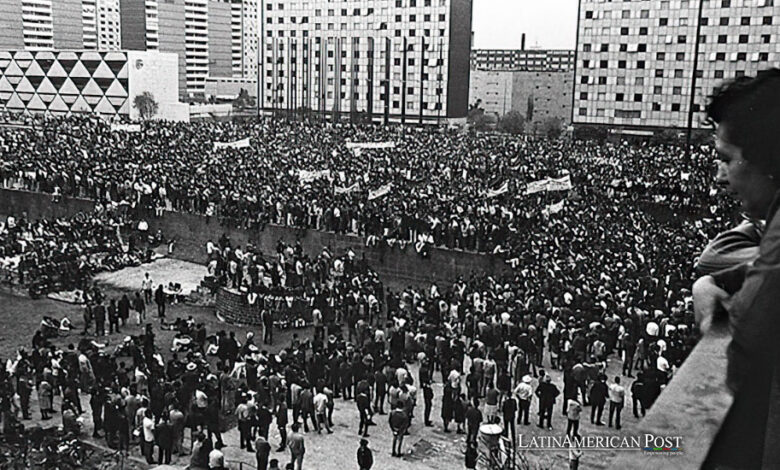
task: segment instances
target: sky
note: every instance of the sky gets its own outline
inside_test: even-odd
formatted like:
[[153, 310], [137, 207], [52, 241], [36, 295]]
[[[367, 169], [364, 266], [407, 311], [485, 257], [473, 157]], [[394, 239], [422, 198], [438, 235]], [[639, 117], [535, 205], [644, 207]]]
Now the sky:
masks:
[[578, 0], [473, 0], [473, 15], [474, 49], [519, 49], [521, 45], [521, 34], [526, 32], [526, 49], [575, 49]]

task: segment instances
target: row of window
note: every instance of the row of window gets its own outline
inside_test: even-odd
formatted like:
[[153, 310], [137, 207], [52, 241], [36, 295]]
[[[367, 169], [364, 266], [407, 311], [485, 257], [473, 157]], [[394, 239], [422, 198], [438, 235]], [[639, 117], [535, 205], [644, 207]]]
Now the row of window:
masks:
[[[731, 55], [731, 61], [748, 61], [748, 56], [746, 52], [736, 52]], [[753, 59], [759, 62], [769, 62], [769, 52], [760, 52], [754, 54]], [[713, 61], [726, 61], [726, 52], [716, 52], [711, 59]], [[595, 68], [595, 61], [591, 64], [591, 60], [586, 59], [581, 62], [584, 69]], [[598, 68], [605, 69], [610, 68], [610, 61], [601, 59], [598, 63]], [[641, 60], [636, 61], [634, 69], [646, 69], [646, 61]], [[626, 69], [628, 65], [627, 60], [617, 60], [617, 69]], [[676, 53], [676, 61], [684, 61], [684, 53]], [[663, 77], [663, 70], [658, 69], [656, 75], [658, 76], [659, 71]], [[675, 70], [675, 76], [682, 71], [680, 70]]]
[[[434, 0], [412, 0], [395, 0], [395, 8], [415, 8], [419, 6], [426, 7], [430, 7], [434, 5]], [[276, 4], [276, 10], [284, 10], [285, 3], [280, 2]], [[273, 11], [274, 7], [273, 3], [268, 2], [266, 5], [266, 11]], [[437, 4], [440, 6], [447, 6], [447, 0], [437, 0]], [[308, 2], [303, 2], [303, 9], [306, 10], [310, 7]], [[356, 8], [352, 11], [359, 11], [359, 8]], [[373, 12], [373, 8], [369, 8], [367, 9]], [[346, 9], [342, 9], [343, 13], [347, 11]]]
[[[433, 21], [433, 15], [429, 14], [424, 14], [420, 16], [411, 13], [408, 17], [408, 22], [416, 22], [421, 17], [423, 22], [429, 22]], [[309, 24], [309, 16], [304, 16], [300, 17], [300, 22], [298, 22], [298, 18], [294, 16], [290, 16], [288, 21], [292, 24]], [[394, 21], [397, 23], [403, 23], [403, 16], [399, 14], [394, 16]], [[276, 23], [279, 24], [285, 24], [285, 16], [278, 16]], [[438, 21], [443, 23], [446, 19], [446, 14], [438, 14]], [[273, 24], [274, 20], [271, 16], [266, 19], [266, 24]], [[340, 17], [348, 17], [346, 9], [342, 9]], [[335, 10], [328, 10], [328, 16], [334, 16]], [[315, 16], [320, 16], [320, 10], [315, 10]], [[369, 8], [369, 12], [367, 16], [373, 13], [373, 8]], [[360, 15], [352, 15], [355, 16], [362, 16]]]
[[[279, 30], [275, 31], [269, 30], [265, 34], [270, 38], [275, 36], [280, 37], [285, 37], [285, 30]], [[425, 29], [421, 31], [423, 37], [432, 37], [433, 33], [431, 29]], [[414, 29], [410, 29], [408, 32], [408, 37], [417, 37], [418, 31]], [[327, 23], [327, 31], [335, 31], [336, 29], [334, 23]], [[394, 30], [394, 37], [402, 37], [404, 31], [400, 30]], [[350, 30], [348, 23], [341, 23], [340, 30]], [[439, 37], [444, 37], [446, 33], [446, 29], [438, 29]], [[297, 37], [297, 30], [289, 30], [289, 37]], [[316, 22], [314, 30], [318, 31], [322, 30], [322, 25]], [[303, 38], [309, 37], [309, 30], [305, 30], [301, 32]], [[379, 28], [379, 30], [389, 30], [384, 22]], [[374, 28], [368, 27], [362, 31], [372, 32]]]
[[[618, 118], [637, 119], [642, 117], [642, 110], [614, 109], [614, 117]], [[677, 113], [682, 111], [682, 103], [672, 103], [669, 111]], [[663, 111], [661, 103], [655, 102], [652, 105], [652, 112], [659, 112]], [[578, 109], [578, 116], [588, 116], [588, 108], [582, 107]], [[595, 115], [597, 117], [606, 117], [605, 109], [601, 108], [597, 108]], [[701, 105], [697, 104], [694, 104], [693, 109], [694, 112], [699, 112], [703, 109]]]

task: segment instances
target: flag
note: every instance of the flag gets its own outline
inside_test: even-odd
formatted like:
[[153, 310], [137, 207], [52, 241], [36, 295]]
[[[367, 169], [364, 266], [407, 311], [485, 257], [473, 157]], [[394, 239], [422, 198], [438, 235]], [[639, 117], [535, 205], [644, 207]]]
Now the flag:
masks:
[[503, 183], [500, 187], [494, 190], [491, 190], [487, 191], [486, 197], [491, 198], [496, 197], [505, 193], [508, 191], [508, 181]]
[[373, 200], [382, 197], [390, 192], [392, 187], [392, 183], [388, 183], [374, 190], [369, 191], [368, 200]]

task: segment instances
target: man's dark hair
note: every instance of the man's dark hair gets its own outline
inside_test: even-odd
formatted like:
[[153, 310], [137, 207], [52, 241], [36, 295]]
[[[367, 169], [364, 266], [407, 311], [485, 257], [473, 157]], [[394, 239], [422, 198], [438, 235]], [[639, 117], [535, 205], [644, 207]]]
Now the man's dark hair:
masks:
[[728, 133], [727, 137], [729, 142], [742, 149], [744, 159], [773, 175], [780, 176], [780, 155], [775, 156], [780, 138], [780, 73], [780, 69], [775, 68], [760, 72], [754, 77], [740, 77], [724, 83], [715, 89], [706, 110], [708, 122], [718, 124], [727, 123]]

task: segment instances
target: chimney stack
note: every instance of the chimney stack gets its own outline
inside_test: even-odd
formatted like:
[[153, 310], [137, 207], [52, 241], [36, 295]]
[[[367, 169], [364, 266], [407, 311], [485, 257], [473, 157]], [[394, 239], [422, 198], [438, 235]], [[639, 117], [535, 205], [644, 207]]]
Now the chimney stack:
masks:
[[526, 35], [525, 33], [522, 33], [521, 40], [521, 50], [524, 51], [525, 51]]

